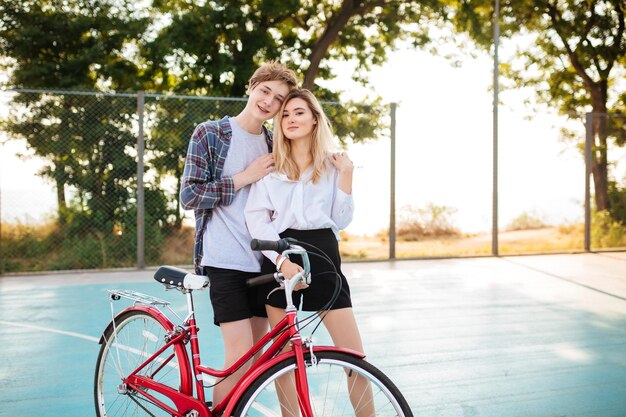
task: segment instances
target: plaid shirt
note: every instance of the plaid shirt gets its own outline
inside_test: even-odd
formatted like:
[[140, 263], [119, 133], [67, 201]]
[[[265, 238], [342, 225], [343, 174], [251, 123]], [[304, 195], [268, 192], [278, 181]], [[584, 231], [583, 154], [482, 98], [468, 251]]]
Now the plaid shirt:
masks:
[[[232, 137], [232, 130], [227, 116], [218, 121], [207, 121], [196, 126], [189, 143], [181, 185], [180, 196], [181, 204], [184, 209], [193, 209], [196, 219], [194, 246], [194, 267], [197, 274], [202, 274], [201, 262], [202, 258], [204, 233], [212, 214], [212, 210], [219, 205], [230, 205], [235, 195], [234, 183], [232, 177], [222, 177], [222, 173]], [[264, 125], [263, 127], [268, 147], [271, 152], [272, 146], [272, 134]]]

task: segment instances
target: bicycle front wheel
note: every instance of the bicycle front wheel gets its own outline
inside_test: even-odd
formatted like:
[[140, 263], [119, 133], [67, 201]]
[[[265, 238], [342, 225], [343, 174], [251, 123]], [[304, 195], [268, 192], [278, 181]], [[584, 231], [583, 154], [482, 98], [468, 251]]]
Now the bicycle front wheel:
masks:
[[[378, 369], [364, 360], [342, 352], [321, 351], [315, 353], [317, 364], [313, 364], [309, 353], [305, 354], [306, 370], [311, 405], [314, 417], [346, 416], [369, 417], [381, 417], [388, 416], [411, 417], [412, 413], [406, 401], [396, 386]], [[300, 415], [295, 385], [295, 358], [289, 358], [278, 363], [262, 374], [244, 393], [234, 409], [235, 416], [296, 416]]]
[[[165, 337], [168, 331], [155, 317], [148, 312], [140, 310], [132, 310], [115, 317], [115, 330], [112, 325], [105, 333], [98, 358], [95, 373], [94, 392], [97, 417], [132, 416], [172, 416], [143, 395], [122, 384], [122, 379], [132, 373], [145, 361], [165, 345]], [[184, 359], [181, 349], [185, 349], [183, 345], [172, 345], [142, 369], [138, 374], [149, 377], [153, 380], [179, 391], [184, 375], [179, 365]], [[175, 409], [174, 405], [168, 398], [146, 389], [145, 391], [167, 405]]]

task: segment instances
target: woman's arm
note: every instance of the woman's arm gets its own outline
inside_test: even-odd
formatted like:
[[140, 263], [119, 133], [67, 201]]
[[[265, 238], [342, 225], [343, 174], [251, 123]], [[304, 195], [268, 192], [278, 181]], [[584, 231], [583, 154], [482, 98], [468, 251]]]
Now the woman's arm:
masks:
[[343, 152], [332, 155], [330, 159], [336, 169], [334, 181], [336, 188], [333, 194], [333, 198], [331, 214], [331, 218], [335, 223], [339, 229], [343, 229], [349, 225], [352, 220], [354, 211], [354, 204], [352, 194], [352, 184], [354, 165], [347, 155]]
[[338, 174], [338, 188], [346, 194], [352, 194], [352, 183], [354, 166], [353, 163], [345, 152], [339, 152], [331, 155], [331, 161], [337, 170]]
[[[271, 216], [274, 210], [265, 181], [262, 180], [252, 184], [244, 213], [247, 226], [251, 236], [258, 239], [275, 241], [281, 238], [272, 223]], [[280, 263], [280, 270], [286, 279], [290, 279], [303, 268], [288, 259], [286, 259]], [[274, 251], [263, 251], [264, 256], [277, 265], [281, 259], [282, 255]], [[298, 284], [297, 290], [308, 287], [306, 285]]]
[[[271, 223], [271, 215], [274, 209], [269, 196], [265, 181], [259, 181], [251, 185], [250, 191], [244, 212], [247, 227], [252, 238], [275, 241], [280, 239], [279, 235]], [[262, 253], [270, 260], [276, 264], [278, 253], [274, 251], [263, 251]]]

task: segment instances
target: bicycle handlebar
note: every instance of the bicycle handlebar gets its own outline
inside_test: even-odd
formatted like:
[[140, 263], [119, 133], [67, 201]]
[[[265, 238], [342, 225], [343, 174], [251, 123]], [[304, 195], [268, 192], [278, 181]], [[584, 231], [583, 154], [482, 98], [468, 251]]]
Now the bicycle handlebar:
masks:
[[250, 287], [256, 286], [271, 282], [280, 282], [279, 280], [282, 275], [278, 272], [275, 273], [267, 274], [259, 276], [246, 280], [246, 285]]
[[251, 242], [251, 248], [254, 250], [273, 250], [279, 252], [284, 256], [291, 254], [296, 254], [302, 256], [303, 270], [294, 275], [291, 279], [285, 280], [282, 273], [278, 272], [255, 277], [247, 280], [246, 283], [248, 286], [252, 286], [270, 282], [274, 280], [282, 284], [280, 288], [284, 288], [288, 306], [293, 305], [292, 300], [292, 292], [299, 282], [303, 282], [307, 285], [311, 283], [310, 264], [307, 251], [302, 247], [298, 245], [298, 240], [291, 238], [284, 238], [276, 241], [272, 241], [253, 239]]
[[295, 240], [291, 238], [285, 238], [275, 241], [262, 240], [256, 239], [252, 239], [251, 244], [251, 249], [257, 251], [269, 250], [278, 252], [282, 252], [290, 248], [291, 243], [295, 242]]

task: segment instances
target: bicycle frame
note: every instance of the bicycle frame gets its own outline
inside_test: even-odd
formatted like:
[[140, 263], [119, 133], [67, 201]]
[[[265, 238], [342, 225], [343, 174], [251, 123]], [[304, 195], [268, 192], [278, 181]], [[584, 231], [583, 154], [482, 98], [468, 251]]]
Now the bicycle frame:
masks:
[[[295, 357], [296, 363], [296, 388], [302, 399], [300, 406], [303, 417], [313, 417], [308, 390], [304, 359], [305, 348], [313, 353], [323, 350], [340, 351], [363, 358], [362, 354], [349, 350], [328, 346], [313, 347], [309, 342], [302, 342], [297, 321], [297, 309], [292, 306], [288, 307], [284, 318], [243, 356], [228, 369], [220, 370], [201, 366], [198, 338], [198, 329], [196, 323], [191, 291], [186, 291], [189, 314], [183, 324], [184, 328], [175, 326], [164, 313], [154, 306], [135, 305], [124, 310], [119, 315], [131, 310], [139, 310], [151, 313], [170, 333], [172, 337], [163, 347], [149, 357], [129, 375], [123, 378], [122, 383], [165, 410], [173, 416], [180, 417], [188, 417], [148, 393], [145, 389], [149, 389], [170, 399], [179, 410], [197, 410], [197, 417], [210, 417], [215, 413], [230, 416], [238, 400], [248, 387], [265, 371], [275, 364], [286, 358]], [[269, 347], [244, 375], [234, 388], [227, 395], [222, 402], [214, 407], [212, 412], [206, 404], [202, 374], [220, 378], [230, 375], [273, 340]], [[157, 358], [164, 351], [173, 345], [182, 359], [178, 364], [181, 369], [181, 390], [176, 390], [156, 382], [152, 378], [138, 375], [140, 371]], [[160, 364], [151, 376], [153, 377], [175, 356], [173, 354]], [[283, 353], [279, 353], [289, 342], [293, 348]], [[192, 359], [190, 363], [186, 345], [189, 341]], [[193, 394], [192, 372], [195, 377], [195, 398]], [[115, 325], [113, 320], [108, 327]]]

